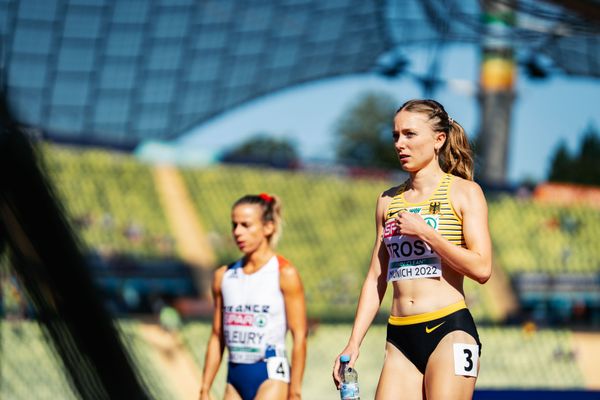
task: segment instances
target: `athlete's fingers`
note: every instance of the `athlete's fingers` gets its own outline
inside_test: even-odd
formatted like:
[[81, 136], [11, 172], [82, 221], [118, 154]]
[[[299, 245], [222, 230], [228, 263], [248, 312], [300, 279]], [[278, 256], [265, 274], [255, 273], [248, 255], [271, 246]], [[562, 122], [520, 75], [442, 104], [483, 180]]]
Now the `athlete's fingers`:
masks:
[[332, 375], [334, 383], [334, 384], [339, 391], [341, 383], [342, 378], [339, 374], [339, 372], [341, 364], [340, 358], [342, 354], [347, 354], [347, 352], [342, 353], [336, 357], [335, 362], [333, 368]]
[[341, 378], [339, 375], [339, 368], [340, 366], [339, 355], [336, 359], [333, 367], [332, 376], [334, 384], [338, 390], [340, 387]]
[[398, 225], [399, 226], [402, 220], [402, 214], [407, 212], [403, 209], [399, 211], [398, 211], [395, 217], [396, 222]]

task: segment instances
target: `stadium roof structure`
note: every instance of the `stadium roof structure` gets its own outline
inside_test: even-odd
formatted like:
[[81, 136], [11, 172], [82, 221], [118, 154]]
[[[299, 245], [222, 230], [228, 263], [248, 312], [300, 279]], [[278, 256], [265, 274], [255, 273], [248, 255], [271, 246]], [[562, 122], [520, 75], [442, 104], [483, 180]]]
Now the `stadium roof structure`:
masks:
[[[152, 0], [0, 0], [0, 19], [2, 78], [12, 106], [22, 123], [37, 128], [52, 140], [94, 143], [132, 148], [144, 139], [167, 139], [177, 137], [213, 117], [255, 98], [305, 82], [343, 75], [377, 72], [387, 76], [401, 75], [409, 70], [407, 51], [415, 46], [432, 46], [453, 43], [479, 43], [484, 29], [479, 1], [473, 0], [250, 0]], [[520, 0], [516, 2], [517, 24], [512, 35], [516, 48], [531, 61], [543, 54], [558, 69], [568, 74], [600, 77], [600, 1], [594, 0], [576, 2]]]

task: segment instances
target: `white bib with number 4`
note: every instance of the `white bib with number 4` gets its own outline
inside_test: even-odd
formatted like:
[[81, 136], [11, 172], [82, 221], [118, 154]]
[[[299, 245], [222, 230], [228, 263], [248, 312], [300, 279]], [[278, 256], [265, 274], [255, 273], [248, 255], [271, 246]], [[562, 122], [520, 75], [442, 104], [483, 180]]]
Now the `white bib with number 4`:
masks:
[[283, 381], [289, 384], [290, 376], [290, 370], [288, 362], [286, 357], [280, 357], [276, 356], [274, 357], [270, 357], [266, 359], [267, 365], [268, 378], [271, 379]]
[[454, 359], [455, 375], [468, 376], [477, 377], [478, 369], [479, 345], [474, 344], [453, 343], [454, 353]]

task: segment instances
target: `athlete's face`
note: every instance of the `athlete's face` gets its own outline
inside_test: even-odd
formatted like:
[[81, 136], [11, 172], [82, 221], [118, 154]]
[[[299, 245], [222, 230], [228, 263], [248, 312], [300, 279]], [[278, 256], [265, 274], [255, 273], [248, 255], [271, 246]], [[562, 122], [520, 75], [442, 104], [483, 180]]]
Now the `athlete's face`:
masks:
[[439, 151], [445, 140], [446, 134], [442, 132], [437, 132], [433, 130], [430, 123], [427, 119], [427, 115], [423, 113], [413, 112], [403, 110], [395, 116], [394, 121], [393, 138], [396, 151], [400, 162], [403, 169], [408, 172], [415, 172], [423, 168], [436, 159], [436, 151]]
[[268, 245], [268, 238], [273, 232], [273, 222], [262, 223], [262, 208], [256, 204], [241, 204], [233, 208], [232, 213], [232, 234], [238, 248], [245, 254], [251, 254], [262, 246]]

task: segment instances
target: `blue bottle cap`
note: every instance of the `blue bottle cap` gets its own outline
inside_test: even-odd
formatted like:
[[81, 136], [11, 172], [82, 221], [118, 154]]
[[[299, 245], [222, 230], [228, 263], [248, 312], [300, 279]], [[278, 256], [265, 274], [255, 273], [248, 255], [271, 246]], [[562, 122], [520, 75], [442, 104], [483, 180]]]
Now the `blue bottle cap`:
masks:
[[350, 355], [345, 355], [345, 354], [340, 356], [340, 361], [344, 363], [347, 362], [349, 362], [351, 358]]

